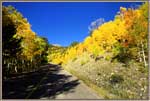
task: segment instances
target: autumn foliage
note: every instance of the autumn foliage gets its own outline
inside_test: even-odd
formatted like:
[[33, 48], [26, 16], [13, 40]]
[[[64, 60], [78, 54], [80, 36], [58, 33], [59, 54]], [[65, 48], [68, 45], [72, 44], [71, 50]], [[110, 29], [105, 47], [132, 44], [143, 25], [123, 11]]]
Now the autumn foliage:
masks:
[[[3, 79], [10, 77], [11, 74], [16, 73], [21, 73], [35, 71], [40, 68], [41, 65], [49, 63], [61, 65], [67, 70], [76, 75], [83, 80], [94, 84], [101, 88], [105, 89], [109, 93], [105, 95], [106, 98], [115, 99], [123, 98], [134, 99], [144, 99], [148, 98], [147, 94], [148, 82], [148, 47], [148, 3], [144, 3], [137, 8], [128, 8], [120, 7], [120, 9], [112, 21], [104, 22], [104, 19], [99, 19], [94, 22], [90, 27], [90, 34], [85, 38], [83, 42], [74, 42], [67, 47], [57, 46], [58, 45], [49, 44], [47, 39], [43, 37], [38, 36], [35, 32], [32, 31], [31, 26], [27, 19], [12, 6], [5, 7], [4, 5], [2, 8], [2, 60]], [[113, 93], [115, 96], [112, 97]], [[108, 94], [111, 93], [111, 95]]]
[[[93, 55], [96, 57], [101, 55], [105, 57], [109, 57], [113, 62], [113, 59], [123, 62], [127, 60], [121, 61], [124, 59], [133, 59], [138, 62], [142, 62], [146, 67], [147, 65], [147, 58], [148, 60], [147, 53], [147, 47], [148, 39], [147, 41], [148, 31], [148, 3], [145, 3], [137, 9], [120, 7], [120, 10], [115, 17], [113, 21], [106, 22], [101, 24], [101, 25], [96, 27], [91, 31], [91, 35], [87, 36], [82, 43], [80, 43], [74, 46], [70, 47], [63, 54], [57, 54], [53, 60], [57, 60], [57, 63], [67, 63], [68, 61], [73, 59], [81, 55], [85, 52], [89, 54]], [[49, 56], [51, 55], [50, 53]]]
[[47, 58], [48, 42], [46, 38], [40, 37], [36, 35], [36, 33], [31, 30], [31, 26], [27, 20], [27, 19], [23, 17], [21, 13], [19, 13], [16, 9], [11, 6], [7, 6], [9, 7], [3, 7], [2, 10], [2, 38], [3, 40], [2, 44], [3, 50], [2, 54], [3, 58], [3, 74], [4, 76], [8, 76], [11, 73], [27, 72], [33, 70], [34, 70], [40, 65], [47, 62]]

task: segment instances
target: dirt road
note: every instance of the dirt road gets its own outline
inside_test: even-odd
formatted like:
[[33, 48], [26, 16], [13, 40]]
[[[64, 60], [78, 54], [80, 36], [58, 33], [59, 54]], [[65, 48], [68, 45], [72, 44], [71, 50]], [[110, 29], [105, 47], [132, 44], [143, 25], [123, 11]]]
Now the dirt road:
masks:
[[101, 99], [95, 92], [88, 87], [81, 81], [76, 78], [69, 73], [58, 66], [56, 65], [49, 64], [42, 67], [38, 71], [34, 72], [19, 74], [20, 75], [15, 75], [9, 79], [3, 80], [3, 90], [2, 88], [3, 94], [3, 99]]

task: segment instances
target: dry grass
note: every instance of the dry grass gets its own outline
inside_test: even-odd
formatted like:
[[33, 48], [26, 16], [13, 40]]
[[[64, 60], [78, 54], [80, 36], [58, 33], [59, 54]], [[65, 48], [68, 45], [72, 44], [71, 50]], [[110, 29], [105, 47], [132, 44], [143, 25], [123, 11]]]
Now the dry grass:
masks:
[[[139, 64], [132, 61], [129, 63], [127, 67], [126, 67], [121, 63], [118, 62], [112, 63], [111, 62], [104, 59], [102, 59], [96, 62], [95, 61], [94, 59], [90, 58], [91, 57], [87, 55], [89, 54], [85, 54], [72, 61], [70, 60], [67, 65], [64, 66], [65, 69], [69, 71], [73, 74], [77, 76], [78, 78], [82, 80], [89, 86], [95, 90], [99, 93], [99, 95], [103, 96], [103, 98], [108, 99], [148, 99], [148, 68], [143, 67]], [[86, 59], [86, 63], [83, 65], [81, 65], [81, 61], [85, 61]]]

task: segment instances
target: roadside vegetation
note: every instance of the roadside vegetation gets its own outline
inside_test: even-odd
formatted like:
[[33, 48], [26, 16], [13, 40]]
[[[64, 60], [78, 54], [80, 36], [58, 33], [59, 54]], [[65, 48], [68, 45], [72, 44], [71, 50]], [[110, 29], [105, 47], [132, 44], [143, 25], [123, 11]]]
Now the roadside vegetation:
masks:
[[105, 99], [148, 99], [148, 3], [144, 3], [137, 8], [128, 8], [120, 7], [117, 14], [112, 21], [106, 22], [105, 23], [103, 19], [97, 20], [91, 25], [90, 35], [85, 38], [83, 42], [79, 43], [74, 41], [69, 47], [65, 47], [49, 44], [46, 38], [38, 36], [36, 33], [31, 30], [31, 26], [27, 20], [16, 10], [12, 6], [4, 7], [2, 9], [2, 51], [2, 55], [3, 59], [2, 64], [3, 74], [3, 78], [7, 78], [13, 73], [20, 73], [34, 71], [38, 69], [42, 65], [47, 63], [51, 63], [61, 65], [65, 69], [85, 82], [89, 86], [95, 90], [100, 95]]
[[[148, 97], [148, 68], [143, 67], [141, 64], [136, 62], [132, 60], [128, 63], [128, 67], [124, 64], [116, 61], [117, 62], [111, 62], [106, 59], [103, 58], [99, 60], [95, 61], [95, 59], [91, 58], [88, 54], [84, 54], [74, 61], [74, 60], [68, 62], [68, 64], [63, 67], [71, 73], [75, 75], [80, 79], [84, 81], [87, 85], [94, 89], [99, 95], [106, 99], [147, 99]], [[84, 65], [83, 63], [84, 60]]]
[[[128, 8], [120, 7], [120, 10], [115, 17], [113, 21], [106, 22], [102, 19], [95, 21], [91, 26], [90, 35], [86, 37], [84, 41], [76, 44], [67, 48], [64, 52], [60, 52], [56, 54], [54, 58], [48, 60], [57, 62], [57, 64], [61, 64], [63, 68], [64, 68], [82, 80], [88, 85], [95, 90], [106, 99], [148, 99], [148, 38], [147, 40], [148, 34], [148, 3], [145, 3], [136, 9], [132, 8]], [[54, 54], [49, 54], [49, 57], [53, 55]]]
[[11, 6], [5, 7], [3, 5], [2, 10], [2, 57], [3, 59], [2, 64], [3, 78], [7, 78], [10, 77], [11, 74], [16, 73], [20, 73], [34, 71], [38, 69], [40, 65], [47, 63], [47, 52], [49, 45], [47, 39], [43, 37], [38, 36], [36, 33], [31, 30], [31, 26], [27, 20], [28, 19], [24, 18], [22, 14], [18, 12], [15, 8]]

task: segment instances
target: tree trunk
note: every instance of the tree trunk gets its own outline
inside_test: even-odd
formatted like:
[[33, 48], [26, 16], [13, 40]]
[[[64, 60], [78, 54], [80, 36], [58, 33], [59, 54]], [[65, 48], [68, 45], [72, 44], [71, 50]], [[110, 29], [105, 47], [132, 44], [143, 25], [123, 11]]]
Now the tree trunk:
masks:
[[141, 53], [141, 51], [138, 52], [139, 58], [139, 62], [142, 62]]
[[17, 70], [17, 66], [15, 66], [15, 70], [16, 74], [18, 71]]
[[145, 67], [147, 66], [146, 58], [144, 48], [144, 46], [141, 40], [141, 45], [143, 58]]

